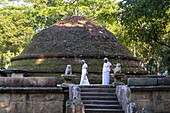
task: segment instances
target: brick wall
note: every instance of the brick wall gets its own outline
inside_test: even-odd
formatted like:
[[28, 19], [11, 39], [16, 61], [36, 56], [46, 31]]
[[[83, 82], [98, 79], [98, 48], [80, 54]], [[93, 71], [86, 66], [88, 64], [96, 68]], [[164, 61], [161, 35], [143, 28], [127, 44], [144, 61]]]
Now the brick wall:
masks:
[[132, 78], [128, 80], [128, 87], [130, 88], [131, 92], [131, 98], [130, 100], [136, 103], [136, 111], [141, 109], [144, 108], [152, 113], [169, 113], [170, 111], [170, 79], [169, 77], [165, 78], [167, 77], [163, 78], [136, 78], [132, 79]]
[[1, 78], [0, 79], [0, 113], [63, 113], [64, 109], [64, 98], [65, 100], [64, 92], [63, 88], [57, 86], [57, 79], [53, 77], [49, 78], [43, 77], [29, 77], [17, 78], [7, 77], [3, 77]]

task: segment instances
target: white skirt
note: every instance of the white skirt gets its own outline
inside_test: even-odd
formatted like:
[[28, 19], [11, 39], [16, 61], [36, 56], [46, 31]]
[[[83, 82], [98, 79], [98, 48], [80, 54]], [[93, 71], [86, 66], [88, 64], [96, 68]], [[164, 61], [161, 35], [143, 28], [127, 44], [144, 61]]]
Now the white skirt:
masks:
[[103, 72], [102, 77], [102, 85], [109, 85], [110, 81], [110, 72], [108, 70], [107, 72]]
[[80, 85], [90, 85], [89, 81], [85, 73], [82, 73], [80, 83]]

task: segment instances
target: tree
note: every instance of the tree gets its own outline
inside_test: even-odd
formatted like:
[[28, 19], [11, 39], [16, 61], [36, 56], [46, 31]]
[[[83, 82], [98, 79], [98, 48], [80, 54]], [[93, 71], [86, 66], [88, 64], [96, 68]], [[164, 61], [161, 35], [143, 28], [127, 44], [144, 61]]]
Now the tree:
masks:
[[169, 11], [170, 1], [168, 0], [163, 0], [165, 1], [159, 0], [123, 0], [123, 1], [119, 3], [119, 5], [121, 9], [119, 19], [121, 23], [125, 28], [127, 31], [128, 29], [128, 35], [132, 37], [132, 40], [142, 41], [146, 42], [150, 44], [154, 44], [157, 43], [166, 46], [170, 48], [170, 41], [169, 37], [168, 37], [170, 33], [170, 29], [168, 27], [170, 23], [170, 15]]
[[3, 68], [7, 67], [10, 62], [10, 58], [15, 56], [19, 54], [28, 43], [30, 42], [31, 38], [35, 32], [34, 32], [30, 17], [29, 9], [25, 7], [12, 7], [7, 6], [0, 9], [0, 45], [1, 63], [1, 67], [3, 67]]
[[122, 35], [121, 40], [125, 40], [125, 44], [132, 50], [137, 57], [143, 59], [145, 64], [146, 63], [150, 61], [150, 59], [154, 59], [157, 63], [159, 68], [162, 59], [162, 55], [166, 53], [164, 52], [170, 48], [170, 6], [170, 1], [168, 0], [163, 0], [165, 1], [159, 0], [124, 0], [119, 3], [120, 11], [118, 15], [118, 19], [122, 26], [122, 31], [124, 31]]
[[32, 3], [32, 6], [5, 6], [1, 8], [0, 9], [0, 48], [1, 54], [0, 52], [1, 58], [1, 66], [4, 67], [4, 65], [8, 65], [10, 61], [10, 58], [20, 54], [24, 48], [29, 42], [32, 36], [37, 32], [55, 23], [55, 22], [67, 17], [74, 16], [84, 16], [94, 21], [98, 24], [103, 26], [113, 31], [116, 30], [111, 26], [115, 26], [116, 18], [115, 20], [116, 15], [115, 14], [116, 10], [115, 0], [61, 0], [23, 0], [23, 1]]

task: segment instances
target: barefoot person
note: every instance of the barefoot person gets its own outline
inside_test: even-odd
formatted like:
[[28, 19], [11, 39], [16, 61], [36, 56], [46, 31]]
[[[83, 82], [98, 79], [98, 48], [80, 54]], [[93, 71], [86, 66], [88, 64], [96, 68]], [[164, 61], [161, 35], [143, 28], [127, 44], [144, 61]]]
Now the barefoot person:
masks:
[[108, 85], [110, 81], [110, 73], [112, 64], [109, 62], [108, 58], [104, 58], [104, 61], [102, 73], [102, 85]]
[[82, 60], [83, 65], [82, 66], [82, 73], [80, 83], [80, 85], [90, 85], [89, 81], [87, 77], [88, 72], [87, 69], [88, 67], [85, 61], [86, 60]]

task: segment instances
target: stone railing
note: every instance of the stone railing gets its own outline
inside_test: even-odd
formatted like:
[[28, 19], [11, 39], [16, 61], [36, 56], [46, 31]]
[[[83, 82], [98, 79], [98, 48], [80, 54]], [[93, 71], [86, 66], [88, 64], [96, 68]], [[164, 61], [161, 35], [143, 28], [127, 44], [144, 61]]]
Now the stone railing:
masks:
[[84, 108], [83, 102], [81, 100], [81, 94], [80, 96], [81, 91], [80, 87], [77, 86], [79, 85], [75, 85], [71, 84], [69, 86], [69, 99], [66, 103], [66, 113], [85, 113]]
[[1, 77], [0, 80], [0, 113], [63, 113], [64, 111], [63, 107], [65, 98], [63, 92], [65, 92], [62, 87], [58, 87], [57, 84], [57, 78], [53, 77], [22, 77], [16, 78], [18, 77]]
[[123, 109], [125, 112], [126, 113], [134, 113], [135, 107], [135, 103], [131, 101], [131, 93], [130, 88], [125, 85], [117, 85], [116, 88], [116, 94], [120, 103], [121, 104]]

